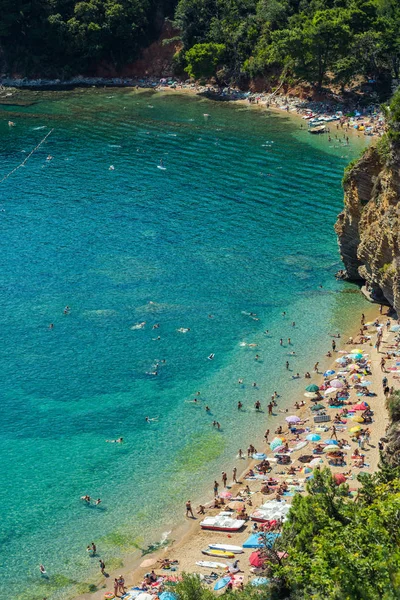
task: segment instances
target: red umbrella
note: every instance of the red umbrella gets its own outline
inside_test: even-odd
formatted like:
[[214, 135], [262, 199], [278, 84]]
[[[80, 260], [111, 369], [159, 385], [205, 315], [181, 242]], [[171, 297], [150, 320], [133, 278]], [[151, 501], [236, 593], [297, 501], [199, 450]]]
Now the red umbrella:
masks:
[[369, 405], [367, 403], [363, 402], [362, 403], [354, 405], [352, 408], [354, 410], [360, 411], [359, 410], [363, 411], [369, 408]]
[[265, 562], [265, 558], [261, 558], [259, 554], [259, 552], [255, 551], [250, 555], [249, 560], [250, 564], [255, 567], [259, 568], [263, 566]]
[[341, 473], [337, 473], [333, 475], [333, 479], [334, 478], [336, 484], [339, 485], [346, 482], [347, 481], [346, 477], [342, 474]]

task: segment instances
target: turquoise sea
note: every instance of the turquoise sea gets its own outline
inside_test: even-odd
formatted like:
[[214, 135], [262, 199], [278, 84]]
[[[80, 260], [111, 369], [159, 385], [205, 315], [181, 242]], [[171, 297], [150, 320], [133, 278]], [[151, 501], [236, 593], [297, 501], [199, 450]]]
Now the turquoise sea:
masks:
[[[254, 412], [253, 403], [260, 398], [264, 410], [274, 389], [281, 394], [280, 404], [302, 396], [304, 380], [291, 380], [290, 374], [312, 369], [314, 362], [330, 348], [329, 332], [347, 331], [366, 305], [354, 286], [334, 280], [340, 264], [333, 224], [342, 204], [341, 178], [345, 164], [359, 153], [364, 142], [355, 138], [348, 147], [308, 133], [289, 117], [199, 98], [118, 90], [93, 90], [23, 94], [33, 104], [0, 108], [0, 178], [17, 166], [53, 127], [53, 132], [28, 162], [0, 185], [0, 295], [1, 383], [0, 590], [18, 599], [58, 598], [85, 591], [98, 572], [97, 561], [87, 555], [86, 546], [94, 540], [109, 570], [118, 567], [128, 551], [156, 542], [183, 516], [185, 499], [210, 499], [214, 477], [234, 466], [237, 450], [251, 442], [258, 446], [269, 419]], [[84, 494], [103, 499], [99, 507], [84, 505], [79, 499]], [[41, 579], [38, 564], [44, 563], [50, 579]], [[201, 408], [188, 402], [201, 390]], [[123, 445], [104, 442], [123, 436]], [[213, 419], [222, 423], [220, 432], [212, 427]], [[245, 410], [238, 415], [237, 401], [242, 400]], [[284, 369], [288, 358], [293, 372]], [[146, 415], [159, 421], [146, 423]], [[161, 158], [166, 170], [157, 169]]]

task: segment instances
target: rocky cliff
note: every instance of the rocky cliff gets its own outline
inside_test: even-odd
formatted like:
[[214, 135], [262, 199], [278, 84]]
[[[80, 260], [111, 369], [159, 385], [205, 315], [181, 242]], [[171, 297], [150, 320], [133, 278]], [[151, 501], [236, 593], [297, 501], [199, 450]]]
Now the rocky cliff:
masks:
[[338, 217], [335, 228], [338, 237], [340, 252], [346, 269], [345, 278], [354, 281], [365, 281], [375, 300], [386, 300], [400, 312], [400, 255], [399, 251], [400, 231], [400, 152], [385, 141], [377, 146], [368, 148], [356, 163], [350, 165], [346, 171], [343, 183], [344, 189], [344, 210]]

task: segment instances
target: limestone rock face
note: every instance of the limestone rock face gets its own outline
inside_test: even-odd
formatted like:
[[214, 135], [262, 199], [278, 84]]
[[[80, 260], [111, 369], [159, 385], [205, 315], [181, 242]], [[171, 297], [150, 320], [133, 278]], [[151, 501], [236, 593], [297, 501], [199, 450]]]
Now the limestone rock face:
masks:
[[344, 179], [344, 210], [339, 216], [335, 225], [341, 256], [346, 269], [346, 278], [355, 281], [366, 281], [376, 297], [385, 298], [398, 312], [400, 308], [400, 255], [399, 251], [400, 227], [400, 151], [392, 150], [392, 158], [383, 161], [375, 147], [371, 147], [364, 154], [347, 172]]

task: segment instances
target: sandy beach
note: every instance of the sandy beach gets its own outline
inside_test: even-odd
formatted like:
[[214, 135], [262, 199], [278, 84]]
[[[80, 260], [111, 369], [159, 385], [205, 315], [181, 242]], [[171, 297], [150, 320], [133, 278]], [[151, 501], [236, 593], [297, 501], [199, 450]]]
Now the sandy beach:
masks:
[[[279, 398], [271, 418], [262, 413], [270, 433], [267, 444], [258, 440], [250, 440], [258, 452], [266, 453], [272, 469], [265, 475], [288, 487], [288, 492], [281, 496], [281, 501], [290, 505], [295, 493], [305, 493], [306, 478], [312, 474], [312, 468], [307, 474], [302, 470], [314, 456], [321, 459], [320, 469], [329, 466], [333, 473], [345, 477], [350, 491], [354, 496], [358, 486], [357, 475], [361, 472], [374, 473], [379, 461], [378, 441], [385, 436], [388, 420], [382, 382], [383, 375], [387, 377], [389, 386], [395, 385], [392, 360], [387, 360], [383, 374], [381, 360], [385, 353], [393, 349], [394, 333], [390, 332], [390, 327], [398, 322], [388, 316], [386, 307], [381, 314], [377, 305], [373, 305], [365, 316], [365, 336], [369, 339], [362, 339], [354, 333], [360, 330], [361, 315], [354, 315], [355, 326], [353, 337], [327, 340], [327, 346], [334, 340], [337, 345], [331, 357], [321, 356], [317, 373], [310, 367], [311, 379], [302, 379], [302, 390], [287, 410], [279, 407]], [[106, 579], [99, 575], [97, 592], [79, 597], [96, 599], [104, 598], [104, 593], [113, 591], [114, 578], [123, 576], [128, 590], [137, 585], [156, 595], [161, 587], [144, 586], [145, 575], [153, 569], [159, 577], [178, 577], [183, 572], [207, 575], [214, 571], [223, 576], [225, 569], [205, 568], [195, 565], [200, 560], [221, 561], [221, 559], [204, 556], [201, 551], [207, 548], [209, 544], [232, 544], [241, 546], [252, 533], [253, 521], [248, 520], [240, 532], [231, 533], [201, 530], [199, 523], [205, 516], [197, 514], [197, 507], [193, 506], [194, 518], [184, 518], [185, 510], [183, 505], [182, 510], [183, 522], [171, 535], [176, 541], [155, 553], [141, 559], [135, 558], [116, 573], [110, 573]], [[261, 462], [247, 457], [247, 449], [243, 448], [244, 458], [237, 460], [237, 483], [233, 483], [232, 474], [228, 473], [227, 486], [225, 490], [219, 474], [215, 475], [220, 485], [219, 491], [236, 498], [242, 498], [248, 515], [264, 503], [277, 498], [277, 486], [273, 486], [269, 494], [262, 493], [263, 480], [246, 477], [251, 468], [256, 473], [256, 465]], [[328, 408], [328, 402], [322, 390], [324, 408], [320, 412], [312, 411], [315, 402], [304, 396], [306, 386], [314, 383], [320, 387], [339, 377], [345, 379], [349, 385], [349, 395], [345, 404], [335, 408]], [[335, 467], [325, 453], [315, 454], [318, 442], [307, 441], [306, 437], [314, 433], [321, 438], [321, 445], [328, 438], [337, 438], [344, 449], [344, 464]], [[286, 466], [274, 462], [274, 454], [269, 447], [279, 425], [283, 426], [281, 436], [289, 447], [290, 465]], [[353, 375], [357, 372], [353, 366], [343, 370], [338, 361], [354, 349], [360, 349], [368, 367], [368, 375]], [[246, 549], [242, 554], [238, 554], [240, 570], [238, 581], [245, 584], [255, 576], [249, 560], [252, 549]], [[360, 424], [363, 411], [351, 412], [351, 407], [366, 401], [373, 414], [371, 422]], [[350, 428], [369, 429], [370, 435], [366, 442], [358, 443]], [[285, 419], [287, 415], [299, 416], [298, 433], [291, 432]], [[376, 347], [377, 333], [376, 319], [382, 327], [383, 336], [379, 352]], [[161, 569], [160, 561], [167, 558], [178, 563], [171, 569]], [[211, 508], [213, 501], [206, 505], [206, 516], [216, 516], [222, 509]], [[329, 414], [329, 421], [320, 423], [313, 422], [315, 414]], [[350, 410], [350, 415], [340, 416], [341, 422], [334, 422], [335, 416], [344, 409]], [[367, 381], [365, 388], [354, 388], [356, 382]], [[329, 368], [336, 372], [325, 378], [323, 373]], [[300, 408], [294, 407], [294, 401], [306, 403]], [[300, 442], [308, 442], [300, 449], [294, 449]], [[363, 389], [369, 390], [373, 395], [364, 395]], [[232, 560], [223, 559], [222, 563], [231, 564]], [[361, 459], [355, 457], [359, 453], [365, 456]], [[229, 496], [225, 501], [225, 509], [230, 500]], [[238, 511], [232, 511], [232, 515], [235, 519]], [[292, 473], [287, 473], [290, 467], [294, 468]]]

